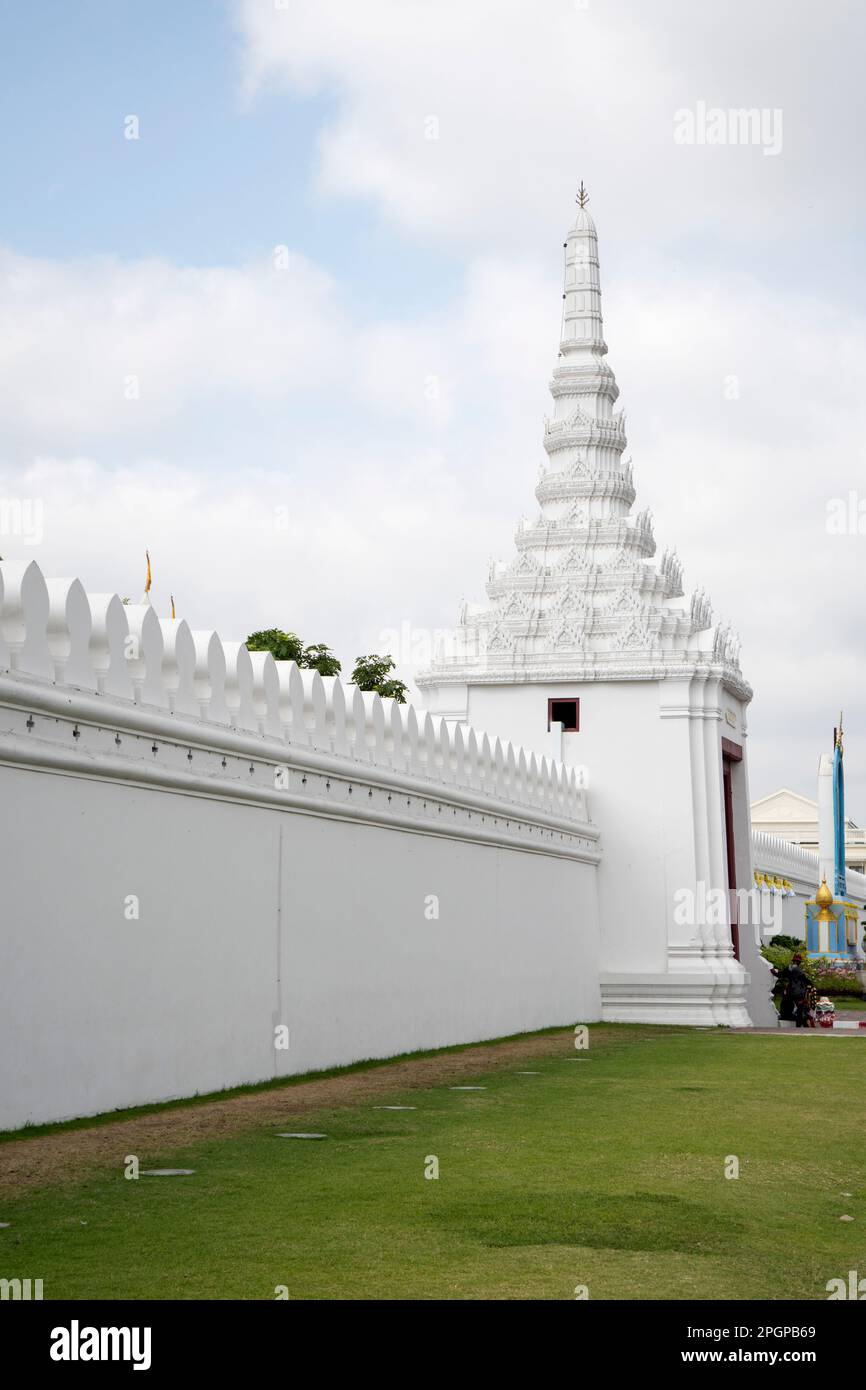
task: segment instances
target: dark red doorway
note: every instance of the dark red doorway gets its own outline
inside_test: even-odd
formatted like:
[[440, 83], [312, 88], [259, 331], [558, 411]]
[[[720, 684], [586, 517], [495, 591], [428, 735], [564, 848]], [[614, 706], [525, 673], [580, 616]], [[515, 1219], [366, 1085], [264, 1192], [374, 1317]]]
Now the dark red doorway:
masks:
[[734, 828], [733, 793], [732, 773], [734, 763], [742, 761], [742, 747], [727, 739], [722, 738], [724, 800], [727, 870], [730, 907], [732, 944], [735, 958], [740, 960], [740, 952], [736, 865], [736, 854]]

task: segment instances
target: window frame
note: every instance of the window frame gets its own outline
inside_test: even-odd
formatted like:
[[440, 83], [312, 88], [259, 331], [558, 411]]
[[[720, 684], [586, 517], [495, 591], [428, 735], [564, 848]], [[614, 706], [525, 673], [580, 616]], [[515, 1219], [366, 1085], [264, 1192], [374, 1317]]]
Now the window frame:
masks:
[[[575, 725], [562, 731], [566, 733], [580, 731], [580, 697], [548, 697], [547, 706], [547, 728], [550, 733], [553, 721], [553, 704], [573, 704], [575, 712]], [[555, 722], [563, 723], [562, 719]]]

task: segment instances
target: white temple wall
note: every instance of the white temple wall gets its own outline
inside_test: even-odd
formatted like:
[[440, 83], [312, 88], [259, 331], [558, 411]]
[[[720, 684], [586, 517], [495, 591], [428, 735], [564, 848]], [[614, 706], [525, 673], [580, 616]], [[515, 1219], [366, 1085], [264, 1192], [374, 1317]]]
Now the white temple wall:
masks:
[[[127, 785], [1, 766], [3, 832], [4, 905], [0, 973], [0, 1129], [94, 1113], [377, 1057], [600, 1018], [594, 866], [533, 853]], [[274, 1050], [274, 1028], [289, 1026], [289, 1051]], [[139, 897], [139, 920], [126, 920], [125, 904], [132, 893]], [[438, 897], [438, 920], [425, 917], [428, 894]]]
[[[682, 891], [696, 889], [696, 884], [713, 882], [709, 840], [709, 804], [705, 777], [706, 755], [706, 732], [703, 721], [692, 718], [690, 680], [652, 683], [657, 723], [653, 748], [655, 809], [653, 813], [658, 836], [657, 871], [663, 881], [662, 901], [665, 918], [662, 962], [654, 969], [680, 968], [693, 953], [693, 943], [700, 930], [696, 918], [699, 901], [695, 892], [695, 913], [680, 913], [686, 920], [678, 920], [676, 909]], [[622, 971], [632, 968], [620, 961], [610, 969]]]
[[[677, 886], [693, 881], [679, 876], [688, 872], [691, 829], [689, 814], [690, 796], [683, 797], [683, 780], [689, 777], [688, 750], [668, 737], [659, 721], [659, 683], [646, 682], [497, 685], [474, 685], [469, 688], [468, 717], [470, 724], [540, 751], [549, 751], [547, 715], [548, 699], [580, 698], [580, 732], [562, 734], [562, 760], [569, 766], [585, 768], [594, 821], [610, 828], [603, 860], [599, 867], [599, 896], [601, 917], [606, 926], [602, 943], [602, 970], [665, 970], [668, 922], [660, 876], [665, 875], [665, 849], [673, 855], [668, 864]], [[681, 868], [670, 868], [677, 855], [676, 845], [684, 856]]]
[[[759, 1018], [770, 997], [752, 943], [741, 938], [742, 966], [734, 959], [729, 920], [717, 923], [705, 909], [710, 890], [726, 892], [728, 884], [723, 783], [722, 738], [744, 748], [744, 762], [735, 765], [733, 790], [737, 879], [749, 885], [752, 877], [743, 703], [723, 690], [718, 676], [682, 680], [573, 683], [472, 684], [467, 688], [466, 717], [475, 726], [550, 754], [552, 745], [547, 729], [548, 699], [580, 698], [580, 732], [562, 734], [562, 758], [567, 765], [584, 768], [594, 816], [607, 830], [605, 854], [599, 866], [600, 953], [603, 1014], [609, 1020], [695, 1023], [746, 1023], [744, 970], [755, 974], [754, 1007]], [[453, 688], [430, 692], [435, 707], [460, 708]]]
[[[86, 595], [77, 580], [45, 580], [37, 567], [1, 562], [0, 572], [0, 1129], [101, 1112], [325, 1067], [600, 1018], [597, 889], [599, 833], [588, 821], [586, 793], [563, 765], [360, 691], [173, 620], [159, 620], [150, 605], [124, 606], [114, 595]], [[275, 1046], [279, 1027], [288, 1028], [288, 1050]]]

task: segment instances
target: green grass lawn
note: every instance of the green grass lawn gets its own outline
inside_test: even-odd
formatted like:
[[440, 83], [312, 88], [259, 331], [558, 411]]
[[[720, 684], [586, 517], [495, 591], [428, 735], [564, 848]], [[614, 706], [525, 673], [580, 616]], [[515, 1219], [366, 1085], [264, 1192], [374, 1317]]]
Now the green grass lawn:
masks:
[[[0, 1202], [0, 1277], [42, 1277], [46, 1298], [274, 1298], [276, 1285], [286, 1285], [292, 1299], [571, 1299], [577, 1285], [587, 1285], [591, 1299], [826, 1299], [826, 1281], [855, 1269], [866, 1276], [866, 1150], [863, 1143], [863, 1087], [866, 1047], [854, 1039], [780, 1037], [624, 1027], [591, 1036], [590, 1050], [516, 1064], [541, 1075], [494, 1071], [472, 1078], [484, 1091], [406, 1090], [385, 1099], [418, 1109], [394, 1112], [362, 1106], [307, 1115], [295, 1128], [328, 1133], [326, 1141], [281, 1141], [270, 1127], [163, 1155], [157, 1166], [193, 1167], [194, 1177], [124, 1180], [121, 1162], [75, 1187], [55, 1187]], [[739, 1179], [723, 1176], [728, 1155], [740, 1159]], [[440, 1177], [425, 1180], [425, 1160], [437, 1157]]]

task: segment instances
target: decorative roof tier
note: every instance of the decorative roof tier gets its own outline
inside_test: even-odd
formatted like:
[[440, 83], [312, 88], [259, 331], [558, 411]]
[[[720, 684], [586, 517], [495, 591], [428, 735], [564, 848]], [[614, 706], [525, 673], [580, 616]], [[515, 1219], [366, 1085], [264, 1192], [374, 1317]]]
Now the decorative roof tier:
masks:
[[614, 409], [620, 391], [605, 357], [597, 234], [582, 184], [577, 215], [565, 243], [565, 272], [561, 340], [550, 387], [554, 413], [544, 421], [544, 452], [535, 493], [540, 510], [533, 520], [522, 519], [515, 534], [515, 557], [510, 563], [492, 562], [488, 575], [487, 606], [463, 603], [459, 624], [446, 648], [441, 643], [430, 669], [417, 677], [420, 688], [445, 684], [575, 680], [646, 679], [687, 675], [712, 668], [733, 692], [747, 699], [752, 695], [739, 667], [739, 643], [728, 626], [713, 625], [712, 607], [702, 589], [683, 603], [682, 564], [670, 549], [658, 561], [650, 512], [632, 513], [636, 498], [631, 459], [622, 460], [627, 445], [624, 414]]

